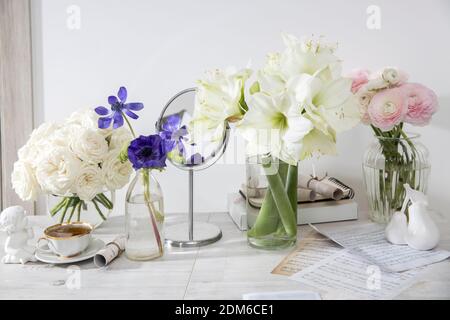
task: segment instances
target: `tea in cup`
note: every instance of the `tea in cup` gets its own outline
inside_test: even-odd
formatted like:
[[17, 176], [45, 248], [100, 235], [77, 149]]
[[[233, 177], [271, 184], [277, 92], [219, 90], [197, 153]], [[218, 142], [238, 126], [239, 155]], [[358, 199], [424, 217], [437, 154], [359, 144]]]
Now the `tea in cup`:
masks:
[[[93, 228], [90, 224], [82, 222], [74, 222], [72, 223], [64, 223], [51, 226], [44, 230], [44, 237], [40, 238], [37, 243], [37, 250], [41, 252], [47, 253], [51, 252], [61, 257], [72, 257], [77, 255], [84, 251], [89, 245]], [[44, 240], [48, 249], [40, 245]]]

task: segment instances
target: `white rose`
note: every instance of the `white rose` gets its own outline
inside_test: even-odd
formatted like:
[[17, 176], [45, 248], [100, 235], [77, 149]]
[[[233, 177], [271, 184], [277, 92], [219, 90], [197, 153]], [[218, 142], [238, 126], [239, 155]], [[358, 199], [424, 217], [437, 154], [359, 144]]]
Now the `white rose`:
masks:
[[70, 143], [74, 137], [78, 136], [83, 129], [80, 126], [73, 124], [69, 125], [66, 125], [55, 131], [52, 136], [51, 136], [47, 142], [47, 145], [54, 147], [63, 147], [68, 148], [70, 147]]
[[110, 135], [112, 131], [112, 128], [104, 129], [98, 129], [98, 120], [99, 116], [92, 109], [86, 108], [88, 109], [82, 109], [71, 114], [66, 120], [66, 124], [73, 125], [77, 125], [86, 128], [98, 131], [102, 135], [106, 137]]
[[48, 142], [48, 141], [54, 134], [54, 133], [60, 129], [60, 126], [52, 122], [44, 123], [33, 131], [29, 139], [25, 145], [18, 150], [18, 154], [19, 160], [25, 161], [34, 167], [39, 158], [41, 154], [46, 148], [44, 147]]
[[107, 158], [102, 165], [102, 171], [104, 179], [106, 185], [109, 190], [115, 190], [123, 188], [129, 181], [130, 176], [133, 171], [131, 163], [128, 161], [122, 163], [118, 157], [120, 149], [110, 152]]
[[36, 163], [36, 160], [39, 159], [42, 149], [41, 145], [37, 144], [32, 144], [28, 143], [21, 147], [18, 151], [18, 156], [19, 160], [28, 162], [28, 163], [34, 167], [35, 167]]
[[55, 123], [51, 122], [46, 122], [48, 123], [44, 123], [37, 128], [33, 130], [33, 131], [28, 142], [30, 144], [40, 143], [40, 142], [44, 141], [50, 137], [53, 133], [61, 127], [61, 126]]
[[73, 190], [81, 200], [87, 201], [91, 201], [98, 194], [102, 192], [103, 186], [103, 181], [102, 172], [100, 168], [96, 165], [92, 164], [84, 163], [81, 168], [78, 176], [76, 179], [72, 190]]
[[41, 158], [36, 170], [36, 178], [43, 190], [50, 193], [58, 195], [64, 195], [68, 192], [79, 173], [81, 162], [68, 148], [57, 147], [49, 150], [46, 155]]
[[112, 134], [110, 139], [110, 143], [109, 146], [110, 150], [118, 149], [122, 149], [125, 143], [129, 143], [133, 138], [133, 137], [129, 130], [123, 127], [120, 128], [116, 129], [115, 129]]
[[103, 135], [99, 134], [97, 131], [90, 129], [84, 129], [76, 135], [71, 138], [70, 148], [74, 154], [78, 156], [81, 160], [94, 163], [100, 163], [108, 153], [108, 144]]
[[34, 171], [29, 163], [20, 160], [15, 162], [13, 171], [11, 176], [11, 180], [13, 188], [19, 197], [24, 201], [35, 200], [40, 190], [39, 184], [37, 182]]

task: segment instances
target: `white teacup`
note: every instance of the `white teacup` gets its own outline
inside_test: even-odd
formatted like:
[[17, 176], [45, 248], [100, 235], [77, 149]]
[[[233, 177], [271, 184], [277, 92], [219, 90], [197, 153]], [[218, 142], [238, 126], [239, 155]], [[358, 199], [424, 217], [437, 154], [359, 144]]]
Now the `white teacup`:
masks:
[[[57, 255], [63, 257], [72, 257], [77, 255], [84, 251], [89, 245], [93, 228], [90, 224], [82, 222], [75, 222], [71, 223], [66, 223], [54, 225], [47, 228], [44, 232], [44, 237], [39, 239], [36, 246], [38, 251], [46, 253], [52, 252]], [[40, 245], [44, 240], [47, 244], [42, 246]], [[45, 248], [45, 246], [49, 248]]]

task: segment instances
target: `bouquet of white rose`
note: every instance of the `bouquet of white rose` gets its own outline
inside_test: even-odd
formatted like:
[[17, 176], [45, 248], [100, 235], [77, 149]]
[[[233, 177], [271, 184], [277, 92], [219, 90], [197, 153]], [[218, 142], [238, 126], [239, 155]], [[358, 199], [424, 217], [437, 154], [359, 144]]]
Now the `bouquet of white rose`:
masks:
[[54, 207], [49, 209], [52, 216], [60, 213], [60, 222], [70, 222], [76, 211], [79, 222], [82, 209], [86, 209], [88, 202], [92, 203], [102, 220], [107, 219], [102, 211], [102, 207], [109, 211], [113, 209], [113, 201], [106, 196], [107, 191], [113, 191], [121, 188], [127, 184], [133, 170], [129, 162], [120, 162], [119, 155], [123, 145], [129, 143], [132, 137], [128, 130], [122, 128], [115, 130], [98, 128], [98, 115], [93, 111], [88, 109], [79, 111], [74, 113], [62, 123], [47, 122], [43, 124], [33, 131], [27, 143], [18, 152], [18, 160], [15, 164], [11, 179], [13, 188], [23, 201], [35, 200], [39, 194], [53, 195], [59, 197], [59, 201]]
[[231, 69], [208, 72], [205, 78], [198, 82], [196, 101], [194, 116], [189, 128], [196, 144], [205, 139], [212, 140], [217, 139], [228, 123], [236, 123], [238, 130], [247, 141], [248, 155], [256, 158], [266, 172], [269, 188], [258, 216], [249, 225], [249, 242], [256, 246], [266, 246], [276, 240], [281, 245], [295, 243], [296, 236], [297, 186], [298, 162], [315, 154], [336, 154], [336, 133], [351, 129], [361, 120], [356, 99], [351, 91], [352, 79], [341, 76], [341, 60], [334, 55], [335, 45], [330, 45], [311, 39], [301, 41], [291, 35], [282, 35], [286, 48], [284, 52], [269, 54], [267, 64], [255, 73], [256, 77], [249, 87], [244, 86], [253, 73], [248, 69], [238, 71]]

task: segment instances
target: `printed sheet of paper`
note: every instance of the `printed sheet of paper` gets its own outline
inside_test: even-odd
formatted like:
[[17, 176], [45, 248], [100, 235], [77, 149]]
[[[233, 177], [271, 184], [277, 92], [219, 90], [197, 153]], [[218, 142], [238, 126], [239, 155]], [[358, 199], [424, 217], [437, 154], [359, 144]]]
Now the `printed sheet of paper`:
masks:
[[321, 296], [317, 292], [307, 291], [281, 291], [277, 292], [262, 292], [243, 294], [243, 300], [321, 300]]
[[343, 249], [330, 240], [323, 238], [321, 239], [310, 239], [302, 241], [294, 251], [282, 260], [278, 266], [277, 265], [271, 274], [276, 274], [290, 276], [336, 253], [343, 250]]
[[355, 254], [359, 255], [386, 271], [393, 272], [399, 272], [413, 269], [441, 261], [447, 259], [450, 255], [449, 251], [435, 249], [427, 251], [422, 251], [416, 250], [406, 245], [394, 245], [385, 240], [384, 227], [374, 224], [364, 226], [330, 230], [331, 231], [320, 230], [316, 227], [312, 227], [316, 230], [342, 246], [349, 249]]
[[370, 263], [346, 249], [345, 249], [291, 276], [290, 279], [312, 286], [325, 291], [339, 299], [391, 299], [408, 287], [413, 284], [415, 275], [421, 270], [417, 269], [401, 273], [396, 273], [384, 272], [376, 266], [370, 264]]

